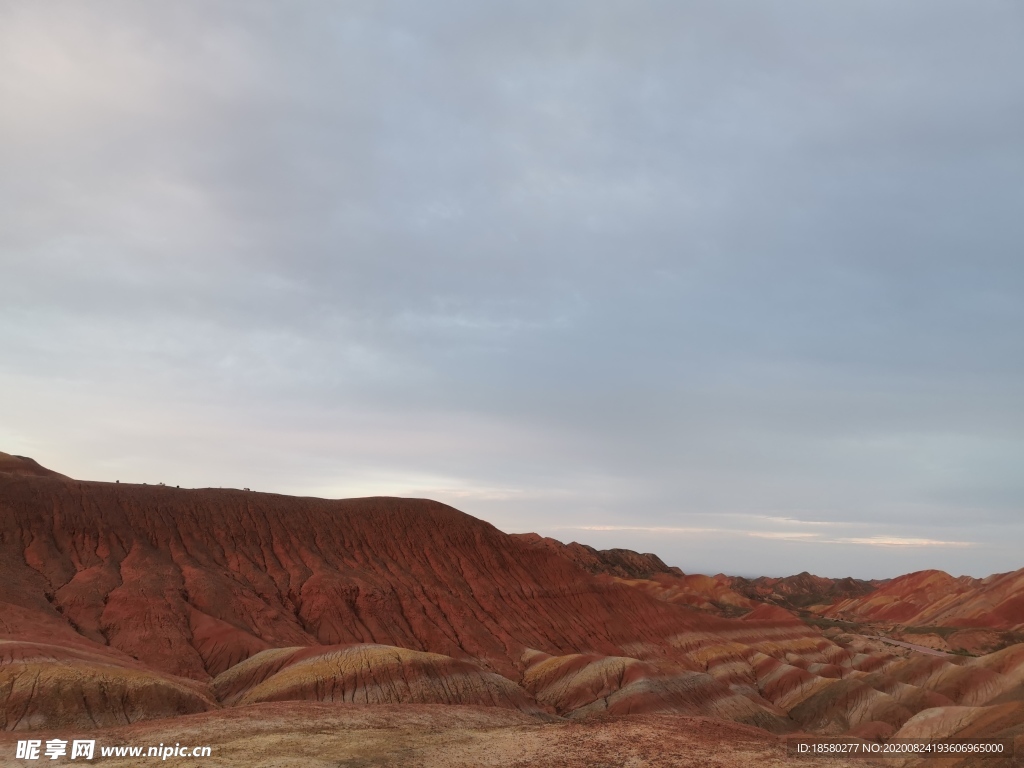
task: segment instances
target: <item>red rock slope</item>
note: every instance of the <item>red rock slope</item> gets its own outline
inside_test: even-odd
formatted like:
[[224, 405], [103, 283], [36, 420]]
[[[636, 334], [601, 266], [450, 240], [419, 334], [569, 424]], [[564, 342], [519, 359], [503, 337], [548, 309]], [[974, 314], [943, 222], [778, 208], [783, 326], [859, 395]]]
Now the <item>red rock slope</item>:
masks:
[[685, 574], [677, 567], [668, 566], [652, 553], [640, 553], [623, 549], [597, 550], [592, 547], [574, 542], [564, 544], [552, 538], [542, 537], [535, 533], [513, 534], [513, 538], [529, 547], [553, 553], [592, 573], [613, 576], [620, 583], [643, 591], [659, 600], [693, 608], [723, 616], [733, 617], [748, 612], [760, 604], [733, 590], [731, 586], [732, 578], [723, 575], [709, 576], [698, 574]]
[[896, 578], [866, 596], [839, 601], [821, 612], [825, 616], [863, 622], [880, 622], [910, 626], [974, 627], [1008, 630], [1024, 630], [1024, 569], [1008, 573], [993, 575], [983, 579], [964, 577], [955, 578], [944, 572], [935, 570], [921, 571]]
[[42, 728], [92, 728], [127, 724], [139, 720], [203, 712], [217, 707], [213, 694], [201, 683], [155, 672], [139, 662], [101, 647], [94, 650], [78, 649], [43, 643], [0, 640], [0, 730], [30, 730]]
[[655, 574], [684, 575], [680, 568], [668, 566], [654, 553], [640, 553], [625, 549], [598, 550], [593, 547], [575, 542], [566, 544], [549, 537], [542, 537], [534, 532], [523, 534], [511, 534], [512, 538], [533, 548], [545, 549], [567, 559], [592, 574], [605, 574], [628, 579], [651, 579]]
[[66, 477], [44, 467], [31, 458], [7, 454], [0, 451], [0, 474], [20, 476], [53, 477], [67, 479]]
[[264, 649], [318, 644], [377, 643], [483, 661], [494, 670], [516, 678], [526, 647], [554, 654], [590, 652], [616, 656], [642, 645], [654, 654], [670, 652], [665, 637], [686, 628], [714, 630], [722, 620], [665, 603], [605, 576], [595, 576], [554, 554], [522, 544], [488, 524], [434, 501], [382, 498], [333, 501], [226, 490], [192, 490], [0, 475], [0, 633], [13, 638], [108, 645], [162, 673], [203, 680]]
[[344, 646], [273, 649], [261, 652], [218, 676], [213, 683], [213, 689], [222, 702], [232, 705], [246, 705], [264, 702], [296, 700], [367, 704], [424, 703], [489, 706], [515, 709], [532, 714], [543, 714], [534, 699], [515, 683], [472, 662], [452, 659], [446, 656], [372, 644]]

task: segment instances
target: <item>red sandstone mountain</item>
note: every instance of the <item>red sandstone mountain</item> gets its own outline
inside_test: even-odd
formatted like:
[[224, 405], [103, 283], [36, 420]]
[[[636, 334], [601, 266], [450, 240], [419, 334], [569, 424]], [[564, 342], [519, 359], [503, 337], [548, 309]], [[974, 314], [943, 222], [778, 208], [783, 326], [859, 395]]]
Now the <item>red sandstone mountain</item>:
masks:
[[786, 577], [762, 577], [755, 579], [736, 577], [729, 579], [729, 586], [737, 592], [753, 600], [772, 603], [791, 609], [799, 609], [814, 605], [829, 604], [841, 600], [855, 598], [870, 594], [887, 581], [883, 580], [862, 580], [849, 577], [834, 579], [816, 576], [806, 572]]
[[[683, 656], [673, 643], [694, 632], [711, 637], [731, 623], [660, 600], [603, 574], [592, 574], [557, 555], [525, 544], [490, 525], [434, 501], [381, 498], [333, 501], [228, 490], [184, 490], [158, 486], [77, 482], [55, 477], [0, 474], [0, 637], [25, 644], [47, 643], [63, 677], [52, 679], [19, 659], [0, 667], [0, 697], [6, 693], [7, 728], [68, 716], [46, 701], [47, 691], [95, 676], [106, 691], [123, 692], [141, 707], [161, 690], [207, 681], [262, 651], [284, 648], [373, 644], [446, 657], [445, 670], [468, 662], [518, 683], [528, 650], [557, 655], [576, 653], [661, 659]], [[103, 708], [88, 703], [79, 713], [92, 717]], [[810, 631], [798, 626], [785, 631], [799, 636]], [[146, 676], [144, 695], [136, 684], [138, 675]]]
[[669, 653], [668, 636], [690, 629], [714, 630], [722, 624], [718, 619], [667, 604], [602, 576], [595, 576], [548, 552], [528, 547], [490, 525], [444, 505], [424, 500], [379, 498], [332, 501], [229, 490], [195, 490], [0, 476], [0, 600], [7, 604], [0, 629], [6, 634], [30, 640], [45, 636], [78, 645], [89, 641], [116, 649], [164, 673], [205, 680], [265, 648], [353, 643], [377, 643], [479, 660], [503, 674], [517, 675], [525, 648], [557, 653], [581, 651], [615, 654], [640, 644], [656, 655]]
[[547, 550], [567, 559], [592, 574], [605, 574], [627, 579], [651, 579], [655, 574], [684, 575], [680, 568], [668, 566], [654, 553], [639, 553], [624, 549], [598, 550], [590, 546], [575, 542], [564, 544], [552, 538], [542, 537], [535, 533], [524, 534], [512, 534], [512, 538], [532, 547]]
[[567, 544], [533, 533], [512, 535], [518, 540], [530, 547], [553, 553], [594, 574], [604, 574], [616, 578], [619, 583], [636, 588], [662, 601], [690, 607], [724, 616], [734, 616], [746, 613], [760, 604], [733, 590], [731, 578], [723, 575], [709, 576], [698, 574], [685, 574], [677, 567], [667, 566], [657, 555], [621, 549], [600, 550], [574, 542]]
[[983, 579], [964, 577], [955, 578], [944, 572], [935, 570], [917, 572], [893, 579], [867, 595], [838, 601], [822, 611], [823, 615], [857, 621], [881, 622], [912, 626], [965, 627], [1011, 630], [1024, 630], [1024, 569], [1013, 572], [993, 575]]
[[39, 465], [35, 460], [27, 457], [7, 454], [0, 451], [0, 474], [5, 474], [17, 476], [41, 476], [69, 479], [62, 475]]
[[680, 568], [667, 566], [657, 555], [620, 549], [600, 550], [575, 542], [567, 544], [532, 533], [514, 535], [528, 545], [555, 553], [594, 574], [606, 574], [618, 578], [623, 583], [637, 587], [662, 600], [692, 607], [720, 615], [733, 617], [745, 614], [766, 603], [791, 611], [866, 595], [888, 582], [884, 580], [834, 579], [816, 576], [806, 572], [790, 577], [762, 577], [755, 579], [719, 575], [685, 574]]
[[[42, 469], [0, 473], [0, 697], [4, 729], [111, 726], [151, 718], [286, 701], [416, 705], [422, 702], [512, 710], [537, 720], [626, 714], [701, 715], [738, 721], [779, 732], [796, 729], [833, 733], [892, 734], [929, 708], [986, 708], [1024, 699], [1024, 656], [1019, 647], [978, 659], [919, 657], [858, 636], [825, 637], [777, 605], [761, 604], [732, 590], [728, 577], [685, 576], [654, 557], [621, 550], [603, 552], [529, 536], [511, 536], [445, 505], [423, 500], [381, 498], [334, 501], [215, 489], [194, 490], [72, 481]], [[1024, 726], [1008, 708], [999, 721], [1000, 732], [1016, 735]], [[942, 728], [990, 720], [949, 715]], [[741, 620], [712, 615], [707, 608], [745, 612]]]

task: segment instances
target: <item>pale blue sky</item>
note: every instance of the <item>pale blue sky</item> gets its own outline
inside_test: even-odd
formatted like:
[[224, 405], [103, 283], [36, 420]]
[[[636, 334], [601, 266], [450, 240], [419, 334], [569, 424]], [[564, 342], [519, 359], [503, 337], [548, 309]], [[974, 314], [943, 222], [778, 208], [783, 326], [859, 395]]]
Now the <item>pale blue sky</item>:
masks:
[[690, 572], [887, 576], [929, 566], [979, 576], [1022, 567], [1024, 476], [1024, 12], [1016, 2], [674, 2], [475, 3], [5, 3], [0, 13], [0, 447], [80, 478], [234, 486], [307, 495], [414, 495], [438, 498], [510, 531], [534, 530], [566, 540], [650, 550]]

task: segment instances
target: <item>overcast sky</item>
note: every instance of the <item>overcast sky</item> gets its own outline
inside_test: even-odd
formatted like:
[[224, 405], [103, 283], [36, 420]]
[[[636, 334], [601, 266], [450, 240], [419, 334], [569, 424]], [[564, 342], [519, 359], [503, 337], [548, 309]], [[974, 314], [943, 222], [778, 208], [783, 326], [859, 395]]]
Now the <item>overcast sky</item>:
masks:
[[886, 577], [930, 566], [977, 576], [1024, 567], [1024, 13], [1016, 0], [661, 2], [204, 2], [165, 3], [0, 2], [0, 447], [81, 479], [234, 487], [328, 497], [380, 494], [435, 497], [507, 530], [653, 552], [688, 572]]

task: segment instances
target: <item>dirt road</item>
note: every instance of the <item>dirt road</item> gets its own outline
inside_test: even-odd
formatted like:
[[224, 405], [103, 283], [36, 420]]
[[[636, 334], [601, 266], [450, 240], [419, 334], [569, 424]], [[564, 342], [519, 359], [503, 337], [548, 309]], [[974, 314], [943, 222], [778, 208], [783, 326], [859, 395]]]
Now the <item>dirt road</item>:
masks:
[[885, 643], [902, 647], [919, 652], [934, 656], [945, 657], [953, 655], [945, 652], [919, 645], [896, 640], [882, 636], [878, 636], [877, 639]]

